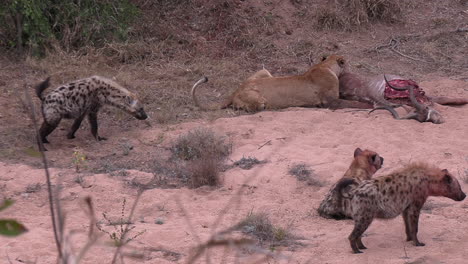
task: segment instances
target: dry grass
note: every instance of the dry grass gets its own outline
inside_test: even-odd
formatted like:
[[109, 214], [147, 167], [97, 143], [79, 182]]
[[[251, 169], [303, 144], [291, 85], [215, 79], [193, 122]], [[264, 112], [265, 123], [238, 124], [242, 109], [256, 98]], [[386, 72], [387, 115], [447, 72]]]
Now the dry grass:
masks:
[[[136, 228], [130, 216], [127, 217], [125, 216], [126, 198], [124, 198], [122, 204], [121, 216], [117, 219], [110, 219], [106, 213], [102, 213], [104, 220], [96, 222], [96, 226], [99, 231], [106, 233], [113, 242], [116, 247], [122, 246], [127, 244], [141, 235], [146, 232], [146, 229], [138, 232], [129, 236], [126, 235], [130, 232]], [[108, 226], [113, 226], [113, 231], [106, 230], [103, 226], [104, 222]]]
[[263, 160], [261, 161], [254, 157], [246, 157], [248, 158], [243, 157], [239, 160], [234, 162], [233, 165], [245, 170], [248, 170], [252, 168], [256, 165], [265, 163], [268, 161]]
[[299, 181], [306, 182], [308, 185], [320, 187], [324, 186], [324, 184], [320, 181], [314, 178], [315, 174], [314, 170], [309, 168], [309, 166], [304, 163], [299, 163], [292, 165], [288, 172], [291, 175], [295, 176]]
[[187, 134], [182, 135], [177, 139], [172, 148], [172, 160], [180, 160], [185, 161], [185, 167], [184, 171], [188, 172], [190, 177], [189, 181], [191, 188], [196, 188], [204, 185], [215, 186], [219, 185], [221, 181], [220, 174], [223, 162], [227, 156], [231, 153], [232, 145], [231, 143], [226, 143], [225, 138], [217, 135], [211, 129], [200, 128], [188, 132]]
[[42, 189], [42, 185], [39, 183], [35, 183], [37, 184], [29, 184], [26, 188], [25, 193], [34, 193], [40, 191]]
[[256, 213], [250, 212], [245, 219], [240, 222], [236, 227], [243, 233], [251, 236], [256, 238], [262, 246], [266, 244], [271, 248], [278, 246], [290, 246], [299, 238], [291, 233], [290, 228], [286, 228], [280, 227], [273, 225], [267, 213]]
[[228, 156], [231, 152], [232, 144], [225, 142], [225, 138], [220, 136], [216, 135], [212, 130], [204, 128], [199, 128], [188, 132], [187, 134], [179, 136], [172, 148], [172, 152], [174, 157], [179, 159], [186, 160], [193, 160], [202, 158], [204, 156], [213, 156], [222, 159]]
[[221, 168], [221, 163], [218, 157], [211, 155], [203, 155], [201, 158], [188, 162], [187, 168], [190, 172], [190, 184], [192, 188], [197, 188], [205, 185], [212, 186], [218, 186], [221, 182], [220, 174]]
[[405, 1], [381, 0], [337, 0], [333, 1], [329, 1], [328, 5], [317, 10], [315, 16], [317, 27], [324, 30], [331, 30], [329, 29], [349, 31], [355, 30], [363, 25], [376, 22], [393, 23], [401, 21], [402, 16], [402, 12], [404, 8]]

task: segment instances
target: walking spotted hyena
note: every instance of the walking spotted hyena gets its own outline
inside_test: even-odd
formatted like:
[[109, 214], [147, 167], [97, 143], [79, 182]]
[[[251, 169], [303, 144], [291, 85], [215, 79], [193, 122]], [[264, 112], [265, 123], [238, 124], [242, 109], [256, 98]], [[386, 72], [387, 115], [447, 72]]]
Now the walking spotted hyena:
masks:
[[68, 139], [75, 138], [75, 133], [80, 126], [84, 117], [87, 116], [91, 127], [91, 132], [97, 141], [107, 139], [98, 135], [98, 129], [97, 114], [102, 105], [111, 105], [121, 109], [127, 112], [140, 120], [144, 120], [148, 117], [135, 94], [130, 92], [110, 79], [98, 76], [91, 77], [79, 80], [60, 86], [43, 97], [43, 92], [49, 85], [50, 77], [41, 83], [36, 88], [36, 93], [42, 103], [42, 112], [44, 120], [40, 129], [40, 140], [44, 143], [49, 143], [47, 137], [59, 124], [62, 118], [71, 119], [75, 120], [67, 136]]
[[[414, 163], [388, 175], [361, 182], [351, 193], [351, 199], [352, 217], [355, 223], [354, 228], [349, 237], [350, 244], [354, 253], [362, 253], [359, 249], [366, 249], [361, 240], [363, 234], [372, 222], [374, 218], [390, 219], [402, 214], [404, 219], [407, 241], [413, 241], [415, 246], [425, 246], [417, 239], [419, 217], [421, 209], [429, 196], [443, 196], [456, 201], [462, 201], [467, 196], [461, 189], [460, 185], [457, 179], [450, 174], [446, 169], [441, 169], [422, 163]], [[336, 191], [340, 194], [342, 189], [349, 185], [355, 183], [355, 179], [343, 179], [336, 185]]]
[[[363, 151], [358, 147], [354, 152], [354, 159], [346, 172], [342, 178], [355, 179], [356, 183], [355, 185], [349, 185], [346, 189], [340, 192], [348, 192], [359, 183], [364, 180], [368, 180], [383, 166], [384, 158], [375, 152], [367, 149]], [[338, 220], [347, 218], [351, 218], [350, 205], [350, 199], [343, 198], [339, 198], [335, 191], [336, 185], [335, 183], [330, 189], [321, 203], [317, 211], [318, 211], [319, 215], [325, 218], [332, 218]]]

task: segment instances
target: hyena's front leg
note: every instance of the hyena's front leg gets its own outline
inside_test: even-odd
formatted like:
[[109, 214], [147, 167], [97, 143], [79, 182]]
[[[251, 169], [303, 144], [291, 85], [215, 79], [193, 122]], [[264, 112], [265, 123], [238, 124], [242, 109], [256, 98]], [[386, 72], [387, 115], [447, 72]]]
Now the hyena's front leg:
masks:
[[85, 115], [84, 114], [82, 115], [76, 119], [75, 120], [68, 134], [67, 133], [67, 138], [70, 139], [71, 139], [75, 138], [75, 134], [79, 127], [80, 127], [81, 123], [84, 118]]
[[107, 138], [102, 137], [98, 136], [98, 128], [97, 115], [97, 111], [93, 111], [88, 114], [88, 119], [90, 123], [91, 128], [91, 132], [93, 136], [94, 136], [96, 140], [100, 141], [102, 140], [106, 140]]

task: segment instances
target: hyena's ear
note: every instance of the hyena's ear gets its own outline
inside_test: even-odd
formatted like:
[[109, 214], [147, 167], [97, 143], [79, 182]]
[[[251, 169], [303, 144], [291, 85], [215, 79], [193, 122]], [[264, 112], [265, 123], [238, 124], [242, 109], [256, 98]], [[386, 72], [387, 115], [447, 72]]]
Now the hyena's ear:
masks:
[[451, 184], [452, 182], [453, 181], [451, 176], [447, 174], [446, 174], [443, 179], [443, 181], [447, 184]]
[[128, 105], [132, 106], [130, 107], [135, 107], [137, 105], [138, 101], [139, 100], [137, 100], [131, 96], [126, 96], [126, 98], [125, 98]]
[[136, 99], [132, 99], [131, 103], [130, 104], [131, 107], [134, 108], [135, 108], [138, 102], [138, 100]]
[[338, 65], [343, 68], [345, 64], [345, 60], [343, 58], [339, 58], [337, 61]]
[[354, 152], [354, 157], [356, 157], [362, 153], [363, 152], [360, 148], [356, 148]]

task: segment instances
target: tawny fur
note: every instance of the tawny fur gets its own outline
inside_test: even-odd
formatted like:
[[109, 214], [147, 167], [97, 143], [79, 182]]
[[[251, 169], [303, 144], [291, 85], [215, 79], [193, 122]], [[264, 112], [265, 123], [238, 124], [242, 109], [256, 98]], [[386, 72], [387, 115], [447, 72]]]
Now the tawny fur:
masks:
[[[363, 151], [359, 148], [357, 148], [354, 153], [354, 158], [349, 168], [342, 178], [354, 179], [357, 184], [365, 180], [369, 180], [375, 173], [378, 170], [382, 167], [384, 158], [375, 152], [367, 149]], [[350, 199], [340, 198], [335, 190], [337, 184], [334, 184], [325, 196], [320, 205], [317, 211], [318, 211], [319, 215], [325, 218], [332, 218], [338, 220], [347, 218], [351, 218], [350, 206]], [[348, 186], [346, 192], [351, 192], [354, 185]]]
[[84, 117], [87, 116], [91, 126], [92, 135], [98, 140], [106, 139], [98, 135], [98, 130], [97, 115], [100, 108], [104, 105], [110, 105], [119, 108], [132, 115], [136, 118], [142, 120], [146, 119], [147, 115], [144, 110], [136, 95], [109, 79], [98, 76], [93, 76], [88, 78], [79, 80], [60, 86], [43, 97], [43, 92], [49, 85], [49, 81], [50, 77], [36, 87], [36, 93], [42, 102], [42, 112], [44, 121], [40, 129], [40, 137], [43, 143], [48, 143], [47, 137], [59, 124], [62, 118], [75, 119], [75, 120], [67, 136], [68, 140], [75, 137], [75, 133], [80, 126]]
[[280, 109], [290, 107], [322, 107], [337, 108], [350, 107], [363, 108], [362, 103], [343, 100], [339, 99], [339, 83], [338, 78], [345, 69], [347, 64], [342, 56], [332, 55], [325, 59], [320, 63], [315, 65], [304, 74], [284, 77], [273, 77], [268, 71], [264, 69], [258, 72], [249, 78], [232, 94], [220, 105], [206, 107], [201, 105], [196, 95], [196, 90], [199, 84], [207, 82], [207, 78], [205, 77], [196, 82], [192, 89], [191, 93], [195, 104], [202, 109], [207, 110], [212, 110], [230, 107], [252, 112], [259, 111], [266, 109]]
[[[394, 218], [402, 213], [405, 226], [407, 241], [413, 241], [415, 246], [425, 246], [417, 239], [419, 217], [421, 209], [429, 196], [444, 196], [456, 201], [462, 201], [467, 195], [462, 191], [458, 180], [445, 169], [441, 169], [422, 163], [412, 163], [401, 169], [387, 175], [368, 180], [363, 181], [350, 193], [351, 197], [351, 201], [352, 217], [355, 223], [354, 228], [349, 237], [350, 244], [354, 253], [363, 253], [359, 250], [366, 248], [361, 240], [363, 234], [375, 218], [387, 219]], [[337, 184], [336, 191], [339, 193], [350, 184], [355, 184], [355, 179], [343, 179]]]

